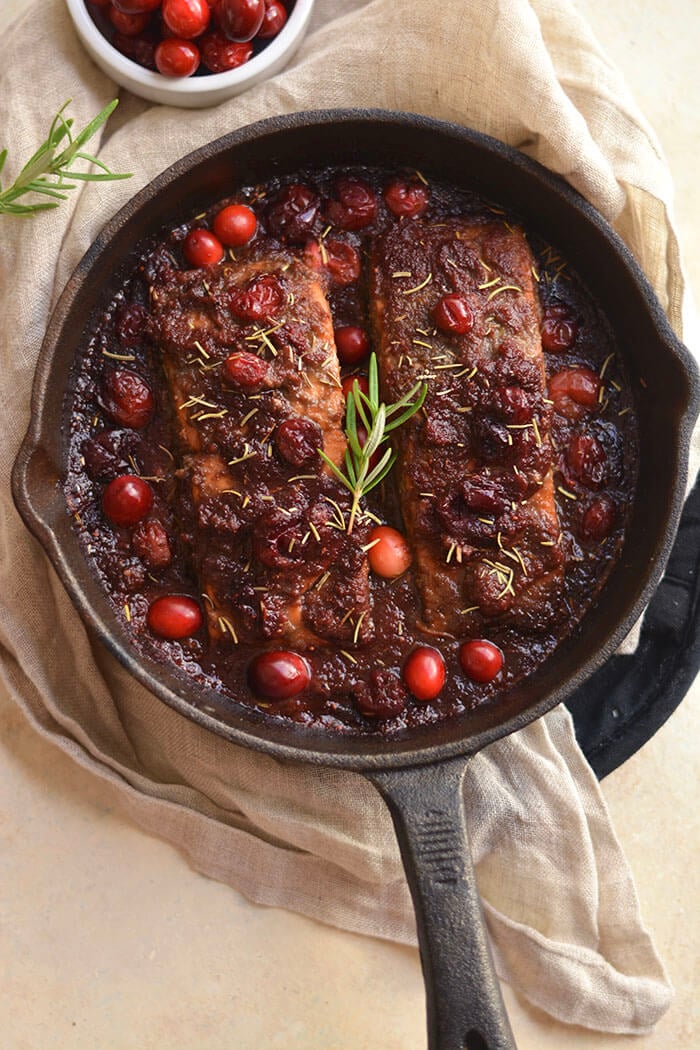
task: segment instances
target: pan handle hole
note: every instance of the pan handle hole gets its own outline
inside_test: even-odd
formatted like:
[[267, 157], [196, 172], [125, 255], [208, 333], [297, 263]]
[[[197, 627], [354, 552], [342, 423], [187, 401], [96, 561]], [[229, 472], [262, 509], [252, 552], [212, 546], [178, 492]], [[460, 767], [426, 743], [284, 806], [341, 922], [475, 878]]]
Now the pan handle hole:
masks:
[[475, 1029], [471, 1029], [465, 1036], [464, 1045], [464, 1050], [489, 1050], [487, 1042], [480, 1032]]

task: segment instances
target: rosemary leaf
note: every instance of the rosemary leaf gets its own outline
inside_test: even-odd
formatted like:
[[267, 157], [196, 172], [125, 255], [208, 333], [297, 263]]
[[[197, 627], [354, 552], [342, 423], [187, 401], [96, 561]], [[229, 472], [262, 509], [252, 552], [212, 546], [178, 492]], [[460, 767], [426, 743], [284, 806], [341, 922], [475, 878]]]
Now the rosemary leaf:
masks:
[[[73, 119], [64, 116], [70, 100], [63, 105], [53, 119], [46, 139], [27, 161], [12, 185], [4, 190], [0, 189], [0, 214], [27, 216], [58, 206], [58, 201], [67, 199], [67, 195], [60, 191], [77, 189], [74, 182], [92, 181], [97, 182], [110, 181], [132, 177], [130, 173], [115, 173], [104, 163], [81, 148], [107, 120], [118, 104], [116, 99], [110, 103], [74, 137], [72, 131]], [[72, 170], [70, 165], [75, 160], [85, 161], [101, 170], [97, 173]], [[16, 205], [16, 200], [27, 193], [55, 199], [51, 201], [32, 201]], [[0, 173], [3, 169], [7, 156], [7, 148], [0, 151]]]

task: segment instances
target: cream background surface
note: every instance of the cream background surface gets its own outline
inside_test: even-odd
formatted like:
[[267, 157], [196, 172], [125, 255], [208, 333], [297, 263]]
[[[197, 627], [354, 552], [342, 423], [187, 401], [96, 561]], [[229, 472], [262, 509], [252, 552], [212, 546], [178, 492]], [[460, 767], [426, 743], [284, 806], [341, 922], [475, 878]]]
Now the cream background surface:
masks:
[[[233, 891], [193, 873], [175, 850], [145, 835], [109, 811], [94, 780], [37, 738], [14, 707], [0, 696], [0, 1023], [7, 1050], [132, 1050], [208, 1050], [297, 1047], [307, 1050], [417, 1050], [425, 1045], [422, 980], [416, 951], [330, 929], [291, 913], [252, 906]], [[637, 882], [643, 910], [677, 990], [676, 1002], [653, 1034], [634, 1041], [643, 1050], [672, 1046], [690, 1050], [700, 1044], [696, 991], [698, 986], [696, 901], [700, 895], [696, 865], [699, 825], [696, 811], [699, 686], [651, 743], [605, 782], [604, 793]], [[693, 0], [642, 0], [632, 8], [621, 0], [583, 0], [578, 4], [617, 63], [665, 147], [678, 188], [677, 225], [685, 246], [691, 284], [700, 289], [700, 252], [692, 239], [700, 218], [700, 195], [696, 183], [700, 85], [695, 50], [700, 34], [700, 12]], [[629, 1041], [562, 1027], [515, 1000], [506, 987], [506, 996], [520, 1050], [607, 1050]], [[2, 0], [0, 30], [26, 6], [27, 0]]]

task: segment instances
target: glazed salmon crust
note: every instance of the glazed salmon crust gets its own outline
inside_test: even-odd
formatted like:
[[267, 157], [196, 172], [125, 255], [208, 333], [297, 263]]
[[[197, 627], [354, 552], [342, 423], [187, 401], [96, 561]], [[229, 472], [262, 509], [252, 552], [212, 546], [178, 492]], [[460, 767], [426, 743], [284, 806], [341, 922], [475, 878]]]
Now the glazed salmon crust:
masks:
[[342, 426], [344, 407], [330, 311], [319, 277], [294, 257], [280, 253], [241, 264], [231, 263], [207, 272], [162, 267], [151, 286], [151, 334], [160, 353], [180, 444], [180, 510], [190, 557], [204, 598], [210, 637], [220, 645], [258, 639], [285, 639], [303, 650], [328, 640], [350, 646], [367, 641], [373, 634], [366, 543], [368, 525], [361, 521], [350, 536], [341, 526], [349, 511], [348, 494], [324, 466], [317, 453], [320, 448], [338, 464], [347, 448]]
[[[422, 413], [409, 421], [399, 434], [398, 478], [405, 529], [415, 556], [414, 568], [426, 629], [440, 636], [478, 635], [485, 623], [497, 622], [541, 631], [559, 615], [564, 567], [554, 490], [549, 432], [551, 425], [532, 255], [522, 232], [503, 223], [449, 220], [433, 226], [414, 220], [396, 225], [375, 241], [371, 257], [370, 307], [384, 400], [395, 400], [419, 380], [427, 381], [428, 391]], [[439, 305], [446, 295], [459, 296], [466, 304], [466, 330], [461, 334], [439, 327]]]

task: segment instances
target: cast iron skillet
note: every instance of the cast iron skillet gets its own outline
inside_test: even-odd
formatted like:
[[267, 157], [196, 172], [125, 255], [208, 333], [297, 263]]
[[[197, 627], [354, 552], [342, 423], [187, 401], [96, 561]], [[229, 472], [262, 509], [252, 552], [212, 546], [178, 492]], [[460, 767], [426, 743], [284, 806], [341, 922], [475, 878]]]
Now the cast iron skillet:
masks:
[[[180, 713], [231, 741], [282, 758], [360, 771], [376, 785], [391, 810], [414, 902], [427, 995], [430, 1050], [504, 1050], [515, 1047], [491, 961], [468, 845], [462, 783], [467, 760], [487, 744], [526, 725], [562, 701], [613, 653], [648, 601], [663, 572], [682, 507], [690, 434], [699, 406], [698, 373], [689, 353], [675, 338], [658, 303], [633, 258], [595, 210], [562, 181], [511, 148], [462, 128], [412, 115], [373, 111], [324, 111], [274, 118], [237, 131], [185, 157], [144, 189], [113, 218], [78, 265], [53, 314], [40, 355], [33, 392], [31, 424], [13, 470], [13, 491], [21, 515], [45, 548], [85, 622], [140, 682]], [[581, 274], [614, 326], [636, 392], [640, 432], [640, 472], [638, 490], [623, 553], [594, 610], [538, 671], [495, 703], [440, 726], [410, 730], [399, 740], [339, 737], [275, 723], [262, 713], [230, 701], [138, 653], [83, 558], [59, 486], [65, 465], [72, 365], [87, 332], [135, 262], [144, 239], [203, 210], [242, 184], [254, 183], [303, 165], [359, 163], [388, 166], [407, 165], [434, 177], [471, 188], [519, 214], [526, 227], [552, 242]]]

